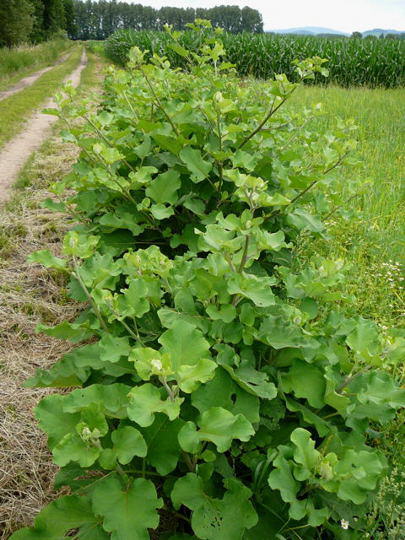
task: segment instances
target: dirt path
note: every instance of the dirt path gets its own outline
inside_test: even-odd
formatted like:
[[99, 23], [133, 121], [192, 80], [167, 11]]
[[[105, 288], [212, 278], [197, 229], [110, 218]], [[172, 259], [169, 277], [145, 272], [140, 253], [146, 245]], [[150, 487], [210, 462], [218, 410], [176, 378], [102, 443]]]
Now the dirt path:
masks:
[[27, 77], [23, 78], [17, 83], [6, 90], [0, 92], [0, 101], [1, 101], [13, 95], [31, 85], [44, 74], [65, 61], [68, 57], [70, 53], [66, 53], [59, 58], [56, 63], [52, 65], [35, 72]]
[[[0, 151], [0, 203], [6, 201], [9, 196], [11, 186], [15, 183], [22, 168], [32, 153], [37, 150], [48, 137], [50, 133], [52, 125], [56, 122], [57, 117], [44, 114], [40, 112], [36, 112], [27, 122], [25, 129], [19, 134], [7, 143]], [[87, 57], [84, 51], [79, 65], [63, 82], [70, 80], [73, 86], [77, 87], [80, 82], [81, 73], [87, 62]], [[56, 108], [53, 98], [51, 98], [40, 108]]]

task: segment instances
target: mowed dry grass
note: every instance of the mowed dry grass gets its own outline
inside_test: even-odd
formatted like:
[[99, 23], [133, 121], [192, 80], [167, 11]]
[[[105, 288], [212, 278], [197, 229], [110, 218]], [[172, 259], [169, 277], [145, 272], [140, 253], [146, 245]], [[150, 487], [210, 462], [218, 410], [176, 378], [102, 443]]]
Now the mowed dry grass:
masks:
[[35, 331], [36, 325], [42, 321], [51, 325], [73, 317], [79, 307], [66, 300], [63, 276], [26, 262], [27, 255], [39, 248], [58, 252], [60, 239], [68, 223], [64, 217], [40, 207], [40, 202], [51, 195], [46, 191], [50, 181], [59, 179], [69, 170], [77, 155], [76, 147], [60, 143], [56, 137], [47, 144], [48, 152], [52, 147], [52, 153], [48, 155], [41, 153], [32, 162], [27, 173], [36, 178], [35, 185], [28, 187], [25, 193], [16, 196], [0, 217], [0, 293], [2, 300], [0, 310], [0, 425], [0, 539], [6, 539], [14, 529], [30, 523], [35, 515], [46, 502], [52, 498], [52, 481], [56, 469], [51, 463], [45, 437], [37, 426], [33, 410], [40, 397], [50, 390], [23, 388], [24, 381], [38, 369], [47, 367], [72, 347], [69, 343], [48, 337]]
[[[0, 419], [0, 539], [5, 540], [18, 528], [31, 524], [35, 516], [44, 505], [55, 497], [53, 481], [57, 468], [53, 466], [45, 435], [40, 430], [34, 415], [34, 409], [40, 398], [53, 390], [24, 388], [24, 381], [35, 373], [37, 368], [46, 368], [72, 348], [72, 344], [36, 333], [35, 329], [38, 323], [53, 325], [67, 319], [72, 319], [82, 307], [68, 300], [64, 275], [27, 262], [27, 256], [35, 250], [48, 249], [58, 255], [64, 232], [72, 224], [65, 215], [52, 212], [40, 206], [43, 200], [53, 196], [48, 190], [50, 185], [62, 178], [69, 172], [78, 155], [78, 149], [73, 145], [61, 142], [57, 124], [55, 134], [32, 158], [21, 174], [18, 184], [26, 189], [17, 191], [9, 203], [0, 209]], [[82, 74], [81, 93], [98, 88], [102, 76], [104, 62], [89, 52], [89, 62]]]

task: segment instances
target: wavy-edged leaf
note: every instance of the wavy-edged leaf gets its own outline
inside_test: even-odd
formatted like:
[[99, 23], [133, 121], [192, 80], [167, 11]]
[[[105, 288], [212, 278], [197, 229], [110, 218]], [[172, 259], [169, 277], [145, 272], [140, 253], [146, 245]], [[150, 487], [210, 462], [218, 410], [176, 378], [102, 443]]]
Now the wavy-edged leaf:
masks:
[[219, 452], [224, 452], [228, 450], [232, 443], [233, 439], [236, 439], [247, 442], [255, 432], [250, 422], [241, 414], [234, 415], [225, 409], [220, 407], [213, 407], [204, 411], [198, 421], [198, 428], [194, 423], [190, 421], [185, 424], [180, 431], [179, 436], [179, 442], [183, 450], [194, 454], [198, 452], [202, 441], [212, 442], [216, 445]]
[[148, 529], [154, 529], [158, 526], [159, 518], [157, 511], [163, 504], [162, 500], [158, 498], [154, 484], [149, 480], [142, 478], [135, 479], [126, 486], [116, 475], [107, 477], [96, 484], [91, 496], [94, 513], [102, 519], [104, 529], [111, 534], [111, 540], [150, 540]]
[[202, 479], [194, 473], [190, 473], [176, 481], [171, 496], [175, 509], [183, 505], [192, 510], [192, 516], [191, 525], [197, 538], [213, 540], [238, 540], [242, 539], [244, 531], [257, 525], [258, 517], [250, 500], [251, 491], [238, 480], [230, 478], [224, 482], [226, 490], [222, 499], [215, 498], [207, 494], [204, 490], [204, 485]]

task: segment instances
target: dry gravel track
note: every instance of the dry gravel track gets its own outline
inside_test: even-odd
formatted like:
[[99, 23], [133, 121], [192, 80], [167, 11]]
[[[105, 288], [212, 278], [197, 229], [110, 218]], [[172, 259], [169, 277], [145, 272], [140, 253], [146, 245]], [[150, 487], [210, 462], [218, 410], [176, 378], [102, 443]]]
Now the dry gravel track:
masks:
[[68, 59], [69, 53], [66, 53], [59, 58], [53, 65], [49, 66], [35, 72], [28, 76], [23, 78], [15, 84], [6, 90], [0, 92], [0, 101], [1, 101], [9, 97], [30, 86], [43, 75], [54, 68], [62, 63]]
[[[0, 204], [8, 199], [10, 194], [10, 189], [16, 181], [21, 170], [33, 152], [39, 149], [43, 142], [49, 137], [52, 125], [57, 121], [57, 117], [41, 113], [38, 110], [27, 122], [22, 132], [17, 135], [7, 143], [0, 151]], [[87, 61], [87, 57], [84, 50], [79, 66], [63, 81], [65, 82], [70, 81], [75, 88], [79, 85], [82, 71], [86, 65]], [[56, 108], [53, 98], [51, 98], [40, 108]]]

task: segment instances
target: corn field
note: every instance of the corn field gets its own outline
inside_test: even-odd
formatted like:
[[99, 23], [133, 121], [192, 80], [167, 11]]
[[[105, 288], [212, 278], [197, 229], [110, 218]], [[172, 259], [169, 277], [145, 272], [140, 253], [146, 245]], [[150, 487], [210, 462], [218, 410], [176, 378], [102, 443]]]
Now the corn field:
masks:
[[[316, 56], [328, 59], [328, 68], [331, 74], [326, 83], [347, 87], [354, 86], [383, 87], [391, 88], [405, 85], [405, 44], [403, 40], [335, 38], [244, 33], [246, 34], [224, 34], [222, 38], [227, 54], [227, 60], [234, 64], [239, 74], [243, 76], [252, 76], [265, 79], [273, 77], [275, 73], [286, 73], [290, 79], [294, 79], [292, 60]], [[136, 45], [144, 50], [167, 56], [172, 65], [182, 67], [186, 61], [168, 47], [170, 39], [166, 33], [153, 31], [120, 30], [112, 35], [106, 42], [105, 49], [107, 56], [116, 63], [124, 65], [130, 48]], [[198, 38], [191, 32], [184, 32], [181, 38], [182, 44], [188, 48], [195, 49], [198, 45]], [[319, 76], [314, 82], [325, 84], [324, 80]]]

